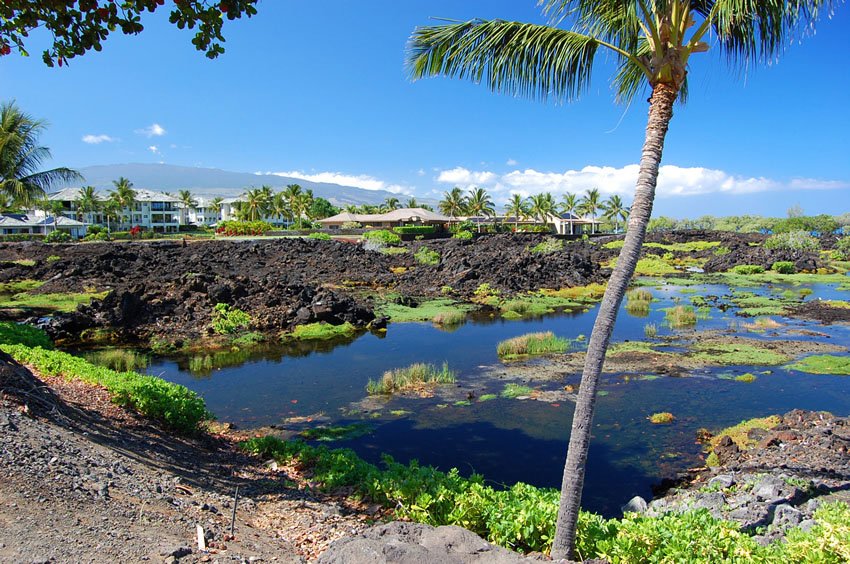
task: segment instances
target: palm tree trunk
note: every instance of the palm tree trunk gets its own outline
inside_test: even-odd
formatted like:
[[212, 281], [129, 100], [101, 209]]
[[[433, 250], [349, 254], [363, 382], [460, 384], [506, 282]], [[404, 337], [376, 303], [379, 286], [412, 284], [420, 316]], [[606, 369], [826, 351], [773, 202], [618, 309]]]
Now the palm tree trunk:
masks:
[[678, 89], [670, 85], [658, 84], [653, 88], [645, 137], [629, 228], [615, 268], [608, 283], [591, 335], [575, 409], [563, 477], [557, 524], [551, 554], [553, 559], [573, 557], [579, 511], [599, 378], [619, 308], [635, 270], [652, 210], [657, 178], [665, 139]]

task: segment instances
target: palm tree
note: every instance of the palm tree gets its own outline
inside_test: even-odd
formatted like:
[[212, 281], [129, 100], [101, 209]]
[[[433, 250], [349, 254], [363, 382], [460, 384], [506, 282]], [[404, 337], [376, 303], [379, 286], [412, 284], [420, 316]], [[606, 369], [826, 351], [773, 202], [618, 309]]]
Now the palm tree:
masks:
[[76, 206], [79, 213], [87, 214], [88, 223], [93, 223], [92, 213], [99, 211], [102, 206], [102, 203], [94, 187], [92, 186], [86, 186], [80, 189], [78, 198], [76, 200]]
[[[578, 210], [584, 217], [591, 216], [592, 220], [596, 220], [598, 211], [601, 209], [601, 194], [597, 188], [588, 189], [579, 202]], [[595, 224], [591, 222], [591, 233], [593, 233]]]
[[109, 197], [116, 205], [119, 211], [119, 218], [123, 221], [125, 217], [128, 225], [132, 220], [132, 210], [136, 203], [136, 193], [133, 189], [133, 183], [123, 176], [113, 182], [114, 189], [110, 193]]
[[39, 170], [44, 162], [51, 159], [50, 149], [38, 145], [38, 139], [46, 127], [46, 123], [21, 112], [14, 102], [0, 104], [0, 192], [8, 198], [12, 204], [24, 207], [31, 205], [52, 188], [63, 184], [82, 181], [82, 177], [78, 172], [64, 167], [43, 171]]
[[536, 194], [530, 197], [529, 212], [531, 216], [541, 221], [544, 225], [548, 225], [550, 216], [556, 212], [556, 206], [552, 194], [548, 192], [544, 193]]
[[528, 212], [526, 203], [526, 199], [519, 194], [513, 194], [506, 207], [506, 212], [508, 216], [514, 216], [515, 220], [515, 231], [518, 227], [518, 223], [521, 218], [525, 218]]
[[211, 201], [209, 206], [212, 211], [216, 214], [216, 220], [219, 221], [223, 203], [223, 197], [216, 197]]
[[292, 212], [297, 222], [298, 230], [302, 229], [303, 225], [303, 217], [307, 214], [311, 207], [313, 199], [312, 192], [308, 190], [307, 192], [296, 197], [293, 202], [292, 207]]
[[286, 194], [283, 192], [278, 192], [273, 196], [270, 208], [272, 215], [278, 217], [283, 221], [292, 222], [294, 218]]
[[399, 199], [394, 197], [387, 197], [383, 205], [383, 208], [388, 211], [392, 211], [400, 208], [400, 204]]
[[262, 189], [248, 189], [245, 193], [244, 199], [241, 203], [239, 210], [242, 218], [251, 221], [256, 221], [266, 214], [267, 206], [266, 194], [263, 193]]
[[568, 192], [563, 195], [563, 201], [561, 205], [563, 212], [570, 215], [570, 235], [574, 235], [574, 218], [578, 210], [579, 204], [579, 200], [578, 195]]
[[[481, 188], [470, 188], [466, 203], [467, 212], [472, 216], [489, 217], [495, 215], [495, 207], [491, 198], [485, 189]], [[481, 228], [481, 220], [478, 223], [478, 231], [480, 234]]]
[[407, 208], [420, 208], [421, 206], [418, 202], [415, 197], [410, 197], [405, 204], [406, 209]]
[[451, 191], [445, 192], [443, 198], [439, 203], [439, 208], [442, 213], [449, 216], [452, 220], [459, 215], [463, 214], [467, 208], [466, 199], [459, 187], [454, 187]]
[[195, 210], [198, 206], [198, 202], [196, 198], [194, 198], [190, 190], [185, 189], [183, 190], [179, 190], [177, 196], [183, 209], [186, 213], [186, 223], [188, 223], [188, 214], [190, 210]]
[[603, 217], [614, 223], [614, 232], [619, 234], [619, 224], [618, 220], [626, 221], [630, 210], [625, 206], [619, 195], [612, 195], [603, 203], [601, 207], [603, 211]]
[[104, 201], [101, 208], [107, 223], [107, 231], [111, 233], [111, 220], [117, 220], [121, 215], [121, 207], [116, 203], [115, 199], [110, 197], [110, 198]]
[[[593, 63], [599, 50], [612, 55], [617, 68], [613, 82], [620, 101], [629, 102], [648, 87], [650, 94], [647, 127], [627, 235], [600, 307], [588, 346], [580, 389], [576, 404], [564, 472], [556, 532], [551, 553], [554, 559], [572, 556], [599, 376], [619, 308], [635, 269], [651, 215], [663, 147], [676, 100], [686, 100], [690, 56], [710, 50], [706, 41], [711, 33], [715, 48], [727, 63], [745, 69], [754, 62], [773, 62], [784, 50], [794, 36], [811, 31], [819, 16], [833, 6], [829, 0], [812, 0], [743, 2], [736, 0], [540, 0], [554, 25], [539, 25], [499, 20], [478, 20], [417, 28], [411, 38], [407, 62], [414, 79], [438, 75], [466, 77], [478, 82], [484, 81], [493, 91], [542, 99], [574, 100], [590, 86]], [[554, 27], [570, 17], [574, 24], [571, 30]]]

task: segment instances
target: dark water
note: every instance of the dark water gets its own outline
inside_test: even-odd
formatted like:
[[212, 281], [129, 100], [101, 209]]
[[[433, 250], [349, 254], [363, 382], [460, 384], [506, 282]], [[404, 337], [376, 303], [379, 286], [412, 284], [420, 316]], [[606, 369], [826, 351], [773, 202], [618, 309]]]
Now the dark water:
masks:
[[[513, 321], [478, 319], [447, 333], [427, 323], [392, 324], [384, 338], [368, 333], [349, 343], [292, 349], [278, 348], [243, 358], [228, 359], [236, 366], [191, 373], [188, 359], [155, 359], [148, 372], [187, 386], [202, 395], [218, 418], [247, 428], [281, 423], [292, 417], [310, 417], [325, 423], [342, 424], [366, 420], [372, 427], [372, 433], [333, 445], [351, 447], [366, 459], [376, 463], [385, 452], [404, 462], [414, 458], [445, 470], [456, 466], [464, 473], [478, 472], [498, 485], [522, 481], [541, 486], [559, 486], [573, 408], [569, 401], [554, 403], [501, 399], [458, 406], [444, 398], [394, 398], [373, 415], [363, 413], [356, 404], [365, 397], [365, 383], [389, 369], [417, 362], [448, 363], [458, 374], [458, 388], [475, 390], [476, 395], [500, 392], [506, 381], [480, 377], [487, 367], [499, 364], [495, 344], [504, 339], [534, 331], [550, 330], [569, 339], [591, 334], [596, 308], [584, 313], [555, 315], [540, 319]], [[696, 370], [686, 378], [659, 377], [644, 380], [634, 375], [604, 375], [596, 415], [583, 504], [586, 508], [612, 516], [633, 495], [651, 496], [650, 487], [664, 477], [700, 462], [700, 446], [694, 443], [697, 428], [718, 429], [752, 417], [784, 412], [794, 408], [825, 410], [840, 414], [850, 414], [850, 377], [805, 375], [784, 369], [744, 366]], [[644, 340], [644, 324], [655, 323], [661, 335], [675, 333], [664, 325], [663, 307], [689, 302], [693, 288], [701, 295], [729, 295], [729, 287], [704, 285], [685, 289], [673, 286], [650, 288], [656, 300], [648, 317], [637, 317], [621, 312], [613, 340]], [[828, 342], [850, 346], [850, 328], [843, 326], [824, 327], [799, 320], [781, 319], [788, 329], [812, 329], [829, 335]], [[697, 330], [726, 329], [742, 318], [713, 308], [710, 319], [698, 321]], [[562, 380], [530, 383], [543, 390], [560, 390], [567, 383], [577, 384], [580, 374], [567, 374]], [[814, 285], [812, 298], [847, 299], [847, 294], [827, 285]], [[673, 425], [651, 425], [646, 416], [659, 411], [670, 411], [678, 417]], [[758, 380], [749, 384], [719, 377], [754, 372]], [[777, 338], [769, 334], [745, 333], [748, 337]], [[761, 293], [780, 292], [786, 287], [756, 290]], [[783, 338], [816, 338], [791, 335]], [[401, 416], [390, 411], [409, 411]]]

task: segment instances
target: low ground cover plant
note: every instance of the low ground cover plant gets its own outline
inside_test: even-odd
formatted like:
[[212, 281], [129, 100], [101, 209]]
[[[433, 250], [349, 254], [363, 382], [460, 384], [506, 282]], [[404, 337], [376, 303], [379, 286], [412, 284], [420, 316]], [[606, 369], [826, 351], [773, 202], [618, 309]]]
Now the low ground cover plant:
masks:
[[793, 274], [796, 272], [796, 268], [793, 262], [789, 261], [777, 261], [771, 266], [771, 270], [780, 274]]
[[[307, 469], [311, 481], [325, 491], [348, 491], [360, 498], [392, 509], [395, 518], [406, 519], [435, 526], [456, 525], [469, 529], [494, 543], [521, 552], [539, 551], [545, 553], [550, 550], [557, 516], [559, 492], [551, 488], [538, 488], [520, 482], [507, 489], [494, 489], [478, 474], [462, 477], [456, 468], [445, 473], [414, 461], [404, 465], [385, 455], [380, 467], [366, 462], [349, 449], [330, 449], [297, 441], [286, 442], [267, 435], [240, 443], [243, 449], [259, 457], [289, 464], [295, 463]], [[781, 564], [806, 560], [833, 563], [846, 562], [850, 549], [846, 541], [850, 532], [850, 505], [840, 501], [823, 504], [815, 513], [816, 525], [809, 531], [795, 530], [788, 534], [788, 542], [761, 546], [734, 523], [716, 519], [705, 509], [652, 517], [629, 512], [621, 519], [608, 519], [582, 511], [578, 520], [577, 552], [581, 559], [606, 559], [611, 562], [761, 562]]]
[[743, 275], [748, 275], [761, 274], [765, 271], [763, 267], [758, 265], [753, 265], [744, 264], [738, 265], [732, 268], [732, 272], [736, 274]]
[[18, 362], [31, 366], [40, 373], [104, 387], [108, 390], [114, 403], [134, 410], [163, 424], [167, 427], [181, 433], [194, 433], [202, 421], [212, 419], [212, 414], [207, 410], [203, 399], [185, 387], [151, 376], [129, 371], [121, 372], [93, 364], [82, 358], [62, 352], [18, 344], [12, 345], [3, 344], [0, 348]]
[[466, 240], [471, 240], [475, 237], [471, 231], [462, 230], [455, 232], [451, 237], [455, 239]]
[[530, 249], [531, 253], [545, 255], [557, 252], [563, 250], [564, 246], [564, 241], [552, 237], [547, 237], [542, 241]]
[[675, 420], [675, 416], [669, 412], [658, 412], [660, 413], [655, 413], [649, 416], [649, 421], [653, 424], [670, 424]]
[[522, 397], [528, 397], [534, 394], [535, 390], [529, 386], [513, 383], [507, 383], [500, 394], [501, 397], [509, 399], [514, 399]]
[[41, 347], [45, 349], [53, 349], [53, 343], [49, 336], [42, 330], [27, 324], [23, 324], [4, 321], [0, 323], [0, 344], [7, 344], [11, 345], [18, 344], [30, 347]]
[[328, 233], [318, 232], [314, 232], [307, 236], [308, 239], [328, 241], [332, 240], [332, 237]]
[[798, 371], [814, 374], [833, 375], [850, 375], [850, 357], [846, 356], [826, 355], [811, 355], [803, 358], [794, 363], [789, 365], [788, 368]]
[[456, 382], [456, 375], [445, 362], [440, 368], [432, 364], [416, 363], [406, 367], [386, 371], [379, 380], [369, 380], [366, 391], [371, 395], [381, 395], [422, 389], [431, 387], [441, 384], [450, 384]]
[[436, 233], [436, 227], [432, 225], [408, 225], [406, 226], [400, 226], [393, 229], [394, 232], [399, 235], [428, 235]]

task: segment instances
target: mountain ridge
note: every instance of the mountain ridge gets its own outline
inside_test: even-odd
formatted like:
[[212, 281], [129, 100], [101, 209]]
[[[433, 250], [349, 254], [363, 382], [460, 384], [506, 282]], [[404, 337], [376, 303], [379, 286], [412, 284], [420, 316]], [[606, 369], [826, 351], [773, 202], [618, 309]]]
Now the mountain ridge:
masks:
[[[316, 197], [324, 197], [337, 206], [383, 203], [387, 198], [393, 197], [403, 201], [410, 196], [383, 190], [371, 190], [338, 184], [317, 182], [298, 178], [267, 174], [236, 172], [213, 168], [151, 163], [123, 163], [104, 165], [93, 165], [78, 169], [85, 179], [84, 185], [90, 185], [101, 190], [113, 188], [112, 182], [122, 176], [128, 178], [136, 188], [165, 192], [187, 189], [197, 196], [217, 197], [235, 197], [250, 188], [257, 188], [267, 184], [278, 191], [289, 184], [298, 184], [304, 189], [310, 189]], [[433, 203], [426, 200], [420, 200], [424, 203]]]

